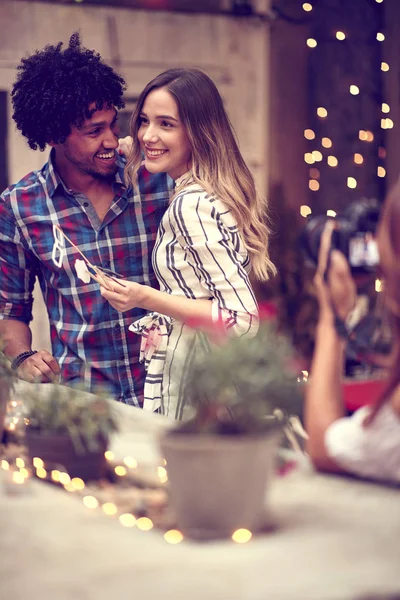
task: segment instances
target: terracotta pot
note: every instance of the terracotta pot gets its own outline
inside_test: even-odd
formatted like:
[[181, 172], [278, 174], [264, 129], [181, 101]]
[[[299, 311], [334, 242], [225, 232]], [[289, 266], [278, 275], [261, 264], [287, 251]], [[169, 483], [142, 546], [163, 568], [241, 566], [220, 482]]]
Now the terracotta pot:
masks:
[[10, 394], [11, 386], [0, 379], [0, 444], [3, 438], [5, 417], [7, 412], [7, 406], [10, 398]]
[[276, 452], [281, 435], [279, 431], [263, 437], [237, 436], [220, 436], [168, 433], [160, 441], [161, 450], [167, 462], [171, 506], [176, 514], [178, 526], [186, 536], [198, 539], [212, 539], [230, 537], [236, 529], [245, 528], [253, 532], [265, 526], [267, 521], [265, 498], [267, 483], [274, 476]]
[[50, 469], [64, 470], [72, 477], [79, 477], [85, 481], [99, 479], [105, 476], [106, 464], [106, 460], [104, 454], [108, 446], [108, 441], [103, 438], [99, 439], [99, 450], [94, 452], [87, 450], [82, 454], [78, 454], [69, 436], [65, 434], [47, 433], [40, 433], [27, 427], [26, 431], [25, 440], [28, 451], [31, 458], [38, 457], [42, 459], [45, 464], [45, 468]]

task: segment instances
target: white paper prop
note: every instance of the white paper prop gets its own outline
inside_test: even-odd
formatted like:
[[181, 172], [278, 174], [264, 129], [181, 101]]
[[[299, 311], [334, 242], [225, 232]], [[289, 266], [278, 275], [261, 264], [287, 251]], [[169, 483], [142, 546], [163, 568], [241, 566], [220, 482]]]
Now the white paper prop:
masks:
[[88, 269], [87, 268], [85, 261], [81, 259], [76, 259], [74, 264], [78, 279], [79, 279], [85, 283], [89, 283], [91, 279], [91, 275]]
[[65, 241], [61, 230], [57, 225], [53, 225], [54, 244], [52, 251], [52, 260], [55, 265], [59, 268], [61, 268], [64, 256], [66, 255]]

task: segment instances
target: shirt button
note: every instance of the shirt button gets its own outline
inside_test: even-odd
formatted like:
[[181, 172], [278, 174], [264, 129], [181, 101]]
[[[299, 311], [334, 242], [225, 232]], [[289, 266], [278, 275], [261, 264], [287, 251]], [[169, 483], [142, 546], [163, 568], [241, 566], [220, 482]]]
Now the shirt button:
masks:
[[88, 202], [84, 202], [83, 206], [86, 208], [89, 207], [89, 203]]
[[116, 328], [114, 329], [120, 329], [120, 324], [119, 323], [115, 323], [114, 327]]

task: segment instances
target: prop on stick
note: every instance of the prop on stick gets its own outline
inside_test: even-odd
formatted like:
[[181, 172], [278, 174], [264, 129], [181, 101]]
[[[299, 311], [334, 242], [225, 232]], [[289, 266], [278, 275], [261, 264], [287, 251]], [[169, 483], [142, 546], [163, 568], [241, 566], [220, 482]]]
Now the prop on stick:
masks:
[[79, 253], [83, 260], [79, 259], [75, 260], [75, 267], [78, 278], [82, 280], [85, 283], [89, 283], [90, 279], [91, 278], [108, 290], [113, 291], [112, 287], [109, 280], [111, 280], [122, 287], [127, 287], [114, 277], [121, 277], [121, 276], [108, 270], [93, 265], [80, 249], [75, 245], [59, 226], [54, 224], [53, 227], [53, 232], [55, 241], [52, 253], [52, 259], [55, 265], [60, 268], [64, 257], [66, 253], [65, 244], [65, 239]]

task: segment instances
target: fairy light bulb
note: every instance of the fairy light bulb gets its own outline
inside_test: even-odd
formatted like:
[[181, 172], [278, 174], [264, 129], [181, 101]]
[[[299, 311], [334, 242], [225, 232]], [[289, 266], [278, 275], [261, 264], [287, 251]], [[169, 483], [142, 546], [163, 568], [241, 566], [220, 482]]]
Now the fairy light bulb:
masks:
[[317, 41], [313, 38], [308, 38], [306, 42], [308, 47], [311, 48], [315, 48], [317, 45]]
[[300, 212], [301, 216], [305, 218], [312, 213], [312, 212], [311, 208], [307, 205], [301, 205], [300, 208]]
[[357, 187], [357, 183], [356, 179], [352, 177], [348, 177], [347, 180], [347, 186], [351, 189], [355, 189]]

